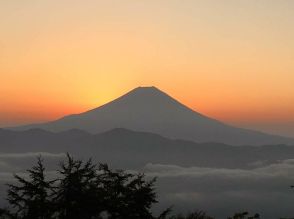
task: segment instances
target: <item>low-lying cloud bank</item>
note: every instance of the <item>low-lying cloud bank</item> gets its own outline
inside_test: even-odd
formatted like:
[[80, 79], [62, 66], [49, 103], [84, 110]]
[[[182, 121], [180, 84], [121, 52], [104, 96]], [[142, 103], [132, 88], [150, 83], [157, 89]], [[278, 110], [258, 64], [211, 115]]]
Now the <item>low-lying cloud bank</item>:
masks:
[[150, 176], [167, 177], [209, 177], [209, 176], [230, 178], [234, 179], [235, 178], [249, 178], [254, 179], [280, 177], [294, 178], [294, 159], [288, 159], [290, 160], [285, 160], [275, 164], [271, 164], [267, 166], [250, 170], [238, 169], [213, 168], [193, 167], [183, 167], [175, 165], [171, 165], [155, 164], [150, 163], [145, 166], [143, 170]]
[[25, 171], [35, 165], [38, 156], [41, 156], [43, 158], [47, 171], [47, 176], [52, 177], [55, 173], [58, 163], [65, 158], [65, 153], [60, 153], [36, 152], [29, 152], [27, 153], [0, 153], [0, 204], [1, 206], [5, 205], [6, 201], [5, 200], [7, 187], [6, 184], [14, 181], [13, 174], [17, 173], [17, 174], [27, 178], [27, 174]]
[[[179, 211], [183, 212], [196, 209], [204, 210], [218, 219], [225, 218], [237, 211], [247, 210], [253, 213], [257, 212], [264, 216], [261, 218], [271, 219], [283, 217], [294, 217], [294, 211], [293, 205], [294, 201], [294, 191], [290, 187], [294, 182], [294, 159], [281, 160], [277, 163], [251, 169], [206, 168], [194, 166], [190, 167], [186, 167], [170, 164], [155, 164], [149, 163], [142, 167], [139, 171], [143, 171], [148, 177], [159, 177], [156, 185], [159, 199], [159, 203], [153, 210], [158, 211], [173, 204], [175, 212]], [[32, 167], [36, 161], [36, 157], [40, 155], [43, 157], [48, 173], [49, 177], [54, 175], [59, 163], [65, 158], [65, 154], [61, 153], [33, 152], [35, 153], [0, 153], [0, 205], [3, 205], [6, 194], [6, 188], [5, 183], [13, 181], [12, 173], [17, 173], [25, 176], [25, 170]], [[136, 172], [138, 170], [131, 170]]]
[[56, 153], [40, 152], [29, 152], [25, 153], [0, 153], [0, 160], [4, 158], [4, 159], [11, 158], [35, 158], [39, 156], [42, 156], [44, 159], [49, 158], [62, 158], [66, 155], [64, 153], [60, 153], [54, 154]]
[[262, 214], [264, 218], [270, 219], [284, 217], [294, 217], [294, 211], [293, 207], [294, 199], [294, 191], [291, 190], [290, 185], [294, 184], [294, 159], [290, 159], [263, 167], [250, 170], [238, 169], [211, 168], [193, 167], [183, 167], [175, 165], [149, 164], [145, 165], [143, 169], [146, 175], [153, 177], [158, 177], [158, 189], [160, 193], [160, 201], [166, 206], [175, 205], [175, 211], [187, 211], [195, 209], [204, 209], [218, 218], [224, 218], [233, 212], [246, 210], [252, 212], [258, 212]]
[[55, 170], [59, 162], [65, 158], [65, 154], [63, 153], [57, 153], [57, 154], [45, 152], [29, 152], [27, 153], [0, 153], [0, 182], [4, 180], [5, 180], [6, 182], [7, 178], [12, 178], [13, 173], [21, 173], [25, 171], [27, 169], [32, 167], [36, 162], [38, 156], [41, 156], [48, 170]]

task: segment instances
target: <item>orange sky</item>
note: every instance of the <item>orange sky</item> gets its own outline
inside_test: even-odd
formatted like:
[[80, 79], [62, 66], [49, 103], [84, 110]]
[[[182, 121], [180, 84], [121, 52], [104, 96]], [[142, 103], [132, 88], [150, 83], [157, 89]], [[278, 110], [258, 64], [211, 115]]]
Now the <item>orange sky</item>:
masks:
[[0, 1], [0, 127], [39, 121], [52, 120], [67, 114], [80, 112], [100, 105], [111, 100], [137, 86], [153, 85], [163, 90], [197, 111], [207, 115], [232, 124], [290, 136], [294, 136], [294, 27], [294, 2], [290, 0], [279, 1], [271, 0], [248, 1], [222, 0], [176, 0], [143, 1], [131, 0], [120, 1], [108, 0], [101, 1], [93, 0], [30, 0], [24, 1], [11, 0]]

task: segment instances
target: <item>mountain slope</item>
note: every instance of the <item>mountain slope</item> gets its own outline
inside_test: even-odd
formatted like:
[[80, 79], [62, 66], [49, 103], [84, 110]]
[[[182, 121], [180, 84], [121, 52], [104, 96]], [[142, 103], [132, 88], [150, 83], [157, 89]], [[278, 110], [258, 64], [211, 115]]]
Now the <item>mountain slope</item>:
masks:
[[294, 147], [283, 145], [261, 146], [242, 146], [238, 147], [217, 143], [196, 143], [189, 141], [168, 139], [156, 134], [140, 132], [136, 132], [124, 129], [116, 129], [100, 134], [92, 134], [79, 130], [70, 130], [58, 133], [54, 133], [39, 129], [35, 129], [24, 131], [11, 131], [0, 129], [0, 154], [38, 152], [61, 153], [68, 152], [75, 156], [87, 158], [91, 157], [100, 162], [106, 162], [111, 164], [120, 168], [140, 168], [148, 163], [153, 163], [170, 164], [182, 166], [192, 166], [226, 168], [255, 168], [257, 164], [261, 166], [279, 162], [280, 160], [291, 159], [294, 157]]
[[75, 128], [81, 129], [93, 133], [99, 133], [116, 128], [124, 128], [138, 131], [142, 131], [156, 133], [169, 138], [184, 139], [200, 142], [219, 142], [228, 144], [241, 145], [246, 144], [250, 145], [277, 144], [283, 143], [288, 144], [294, 143], [294, 140], [289, 138], [265, 134], [260, 132], [237, 128], [224, 124], [216, 120], [207, 117], [190, 109], [169, 96], [155, 87], [140, 87], [133, 90], [119, 98], [107, 104], [84, 113], [67, 116], [61, 119], [52, 122], [19, 127], [14, 129], [23, 130], [34, 128], [41, 128], [47, 130], [56, 132], [63, 131]]

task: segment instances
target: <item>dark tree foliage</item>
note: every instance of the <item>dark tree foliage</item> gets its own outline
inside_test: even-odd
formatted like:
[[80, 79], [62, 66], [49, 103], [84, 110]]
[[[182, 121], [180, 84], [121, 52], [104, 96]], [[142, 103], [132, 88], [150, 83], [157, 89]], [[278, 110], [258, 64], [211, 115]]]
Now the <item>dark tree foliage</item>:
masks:
[[148, 181], [143, 174], [133, 174], [127, 173], [121, 170], [112, 170], [105, 164], [95, 165], [90, 159], [86, 162], [79, 160], [75, 160], [68, 154], [67, 159], [61, 163], [60, 168], [56, 174], [56, 179], [49, 181], [45, 179], [45, 170], [42, 159], [39, 156], [37, 165], [28, 170], [28, 177], [23, 177], [16, 175], [17, 184], [9, 184], [8, 195], [8, 199], [10, 206], [10, 210], [0, 209], [0, 218], [11, 219], [102, 219], [103, 215], [110, 219], [154, 219], [150, 211], [151, 206], [157, 202], [154, 186], [155, 179]]
[[101, 187], [98, 177], [96, 165], [93, 164], [91, 160], [90, 160], [85, 163], [79, 160], [75, 160], [67, 154], [67, 160], [61, 164], [61, 169], [58, 171], [61, 178], [57, 180], [58, 184], [54, 191], [53, 202], [56, 207], [56, 217], [60, 219], [77, 219], [81, 218], [85, 219], [98, 218], [98, 216], [103, 209], [103, 199], [102, 195], [100, 191]]
[[[156, 195], [154, 185], [156, 179], [146, 180], [145, 174], [134, 174], [126, 172], [122, 170], [112, 170], [105, 164], [95, 165], [91, 159], [85, 162], [73, 159], [68, 153], [66, 160], [60, 164], [60, 168], [57, 172], [53, 180], [47, 180], [45, 176], [45, 169], [42, 158], [38, 157], [37, 164], [27, 171], [28, 177], [22, 177], [18, 175], [14, 175], [17, 183], [8, 185], [8, 192], [7, 199], [10, 205], [8, 209], [0, 209], [0, 219], [100, 219], [104, 218], [111, 219], [214, 219], [201, 211], [197, 211], [184, 215], [170, 216], [171, 208], [166, 209], [159, 217], [154, 217], [150, 210], [153, 204], [157, 203]], [[258, 214], [250, 217], [247, 212], [237, 214], [227, 219], [260, 219]]]
[[252, 215], [254, 216], [249, 216], [249, 213], [247, 212], [240, 212], [242, 213], [237, 213], [232, 217], [227, 218], [230, 219], [260, 219], [260, 215], [258, 214]]
[[9, 184], [8, 195], [7, 199], [10, 204], [15, 211], [10, 215], [18, 218], [29, 219], [46, 219], [51, 218], [52, 212], [52, 203], [50, 200], [50, 194], [52, 187], [53, 181], [47, 181], [45, 178], [45, 168], [42, 161], [41, 157], [38, 157], [37, 165], [31, 169], [27, 171], [29, 175], [29, 179], [28, 180], [15, 174], [14, 176], [18, 183], [18, 185]]
[[186, 215], [185, 216], [181, 215], [173, 216], [169, 218], [171, 219], [213, 219], [212, 217], [208, 216], [205, 212], [201, 211], [195, 211], [191, 213], [189, 213]]
[[148, 181], [145, 180], [145, 176], [142, 174], [133, 175], [135, 174], [125, 173], [124, 171], [120, 170], [114, 172], [109, 169], [107, 165], [100, 165], [99, 168], [101, 172], [100, 176], [99, 176], [103, 186], [104, 202], [106, 205], [106, 209], [105, 209], [109, 216], [109, 219], [123, 219], [127, 218], [129, 219], [144, 218], [146, 219], [153, 218], [150, 209], [152, 204], [156, 203], [156, 195], [154, 189], [154, 185], [155, 179]]
[[16, 219], [17, 217], [15, 215], [11, 214], [9, 210], [7, 209], [0, 209], [0, 219]]

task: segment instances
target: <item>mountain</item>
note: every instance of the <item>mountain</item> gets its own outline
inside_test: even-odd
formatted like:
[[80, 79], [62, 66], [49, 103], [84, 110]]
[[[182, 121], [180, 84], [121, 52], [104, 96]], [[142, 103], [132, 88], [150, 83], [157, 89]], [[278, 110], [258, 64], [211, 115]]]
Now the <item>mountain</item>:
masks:
[[78, 157], [87, 158], [91, 157], [97, 161], [109, 163], [113, 166], [121, 168], [140, 168], [149, 163], [171, 164], [188, 167], [194, 166], [203, 167], [230, 168], [243, 168], [248, 169], [258, 167], [280, 162], [281, 160], [292, 159], [294, 156], [294, 146], [278, 145], [256, 146], [242, 146], [238, 147], [217, 143], [196, 143], [191, 141], [181, 140], [172, 140], [153, 133], [137, 132], [124, 129], [115, 129], [99, 134], [91, 134], [81, 130], [71, 130], [55, 133], [39, 129], [34, 129], [23, 131], [13, 131], [0, 129], [0, 155], [5, 156], [5, 154], [25, 154], [32, 152], [45, 152], [55, 154], [68, 152], [73, 155]]
[[31, 125], [13, 128], [13, 130], [25, 130], [35, 128], [39, 128], [50, 131], [58, 132], [76, 128], [84, 130], [93, 133], [99, 133], [116, 128], [124, 128], [137, 131], [152, 132], [170, 138], [191, 140], [197, 142], [218, 142], [235, 145], [244, 145], [283, 144], [290, 144], [294, 143], [294, 139], [272, 135], [250, 130], [233, 127], [205, 116], [185, 106], [165, 93], [154, 87], [139, 87], [111, 102], [99, 107], [80, 114], [70, 115], [55, 121], [47, 123]]

